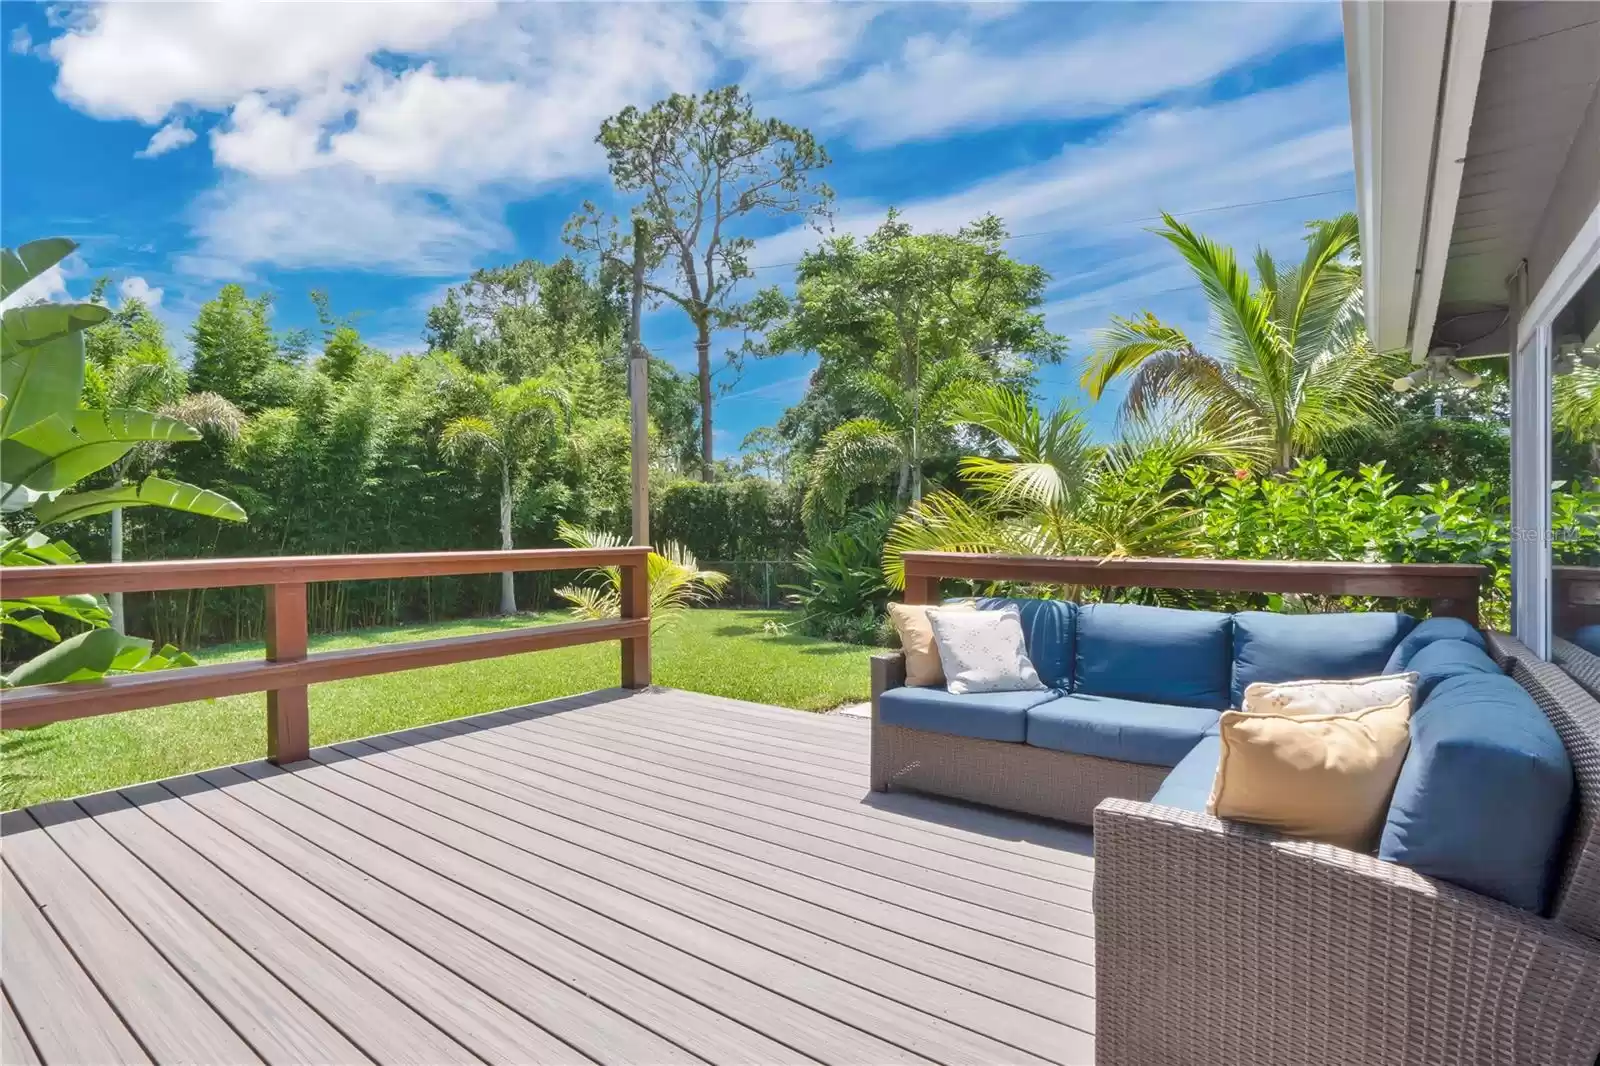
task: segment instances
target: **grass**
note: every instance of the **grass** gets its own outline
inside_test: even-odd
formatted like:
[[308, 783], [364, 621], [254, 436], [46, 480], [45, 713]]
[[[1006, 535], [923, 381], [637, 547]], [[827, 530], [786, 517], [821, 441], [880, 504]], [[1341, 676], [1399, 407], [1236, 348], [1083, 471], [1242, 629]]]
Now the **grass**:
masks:
[[[27, 749], [6, 759], [7, 792], [26, 805], [264, 757], [265, 694], [256, 693], [60, 723], [21, 735]], [[310, 720], [313, 745], [321, 745], [617, 685], [619, 645], [610, 642], [336, 682], [311, 687]], [[653, 640], [653, 679], [656, 684], [806, 710], [823, 710], [868, 697], [870, 649], [791, 634], [764, 633], [765, 622], [786, 620], [782, 612], [707, 609], [685, 612]], [[313, 651], [459, 635], [561, 620], [565, 615], [462, 620], [438, 624], [379, 628], [311, 638]], [[259, 643], [221, 646], [196, 652], [196, 659], [209, 663], [261, 658], [265, 651]]]

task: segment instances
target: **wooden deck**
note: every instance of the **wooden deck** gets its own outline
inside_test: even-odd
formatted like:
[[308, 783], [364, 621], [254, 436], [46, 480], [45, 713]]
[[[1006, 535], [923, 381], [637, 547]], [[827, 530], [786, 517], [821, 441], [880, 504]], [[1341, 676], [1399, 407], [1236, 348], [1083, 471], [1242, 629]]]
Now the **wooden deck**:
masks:
[[1091, 1063], [1093, 1055], [1092, 861], [1088, 834], [924, 798], [867, 792], [867, 724], [671, 691], [599, 693], [318, 750], [288, 771], [254, 763], [5, 815], [0, 1062], [122, 1062]]

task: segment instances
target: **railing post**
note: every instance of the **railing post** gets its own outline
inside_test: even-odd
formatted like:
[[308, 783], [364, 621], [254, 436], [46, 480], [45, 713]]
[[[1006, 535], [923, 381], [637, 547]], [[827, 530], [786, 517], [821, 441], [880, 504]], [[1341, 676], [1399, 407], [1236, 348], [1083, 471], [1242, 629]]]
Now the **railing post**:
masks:
[[905, 604], [934, 604], [938, 602], [938, 588], [939, 578], [934, 572], [924, 573], [920, 571], [920, 564], [908, 560], [904, 565], [904, 581], [905, 587], [904, 600]]
[[[268, 585], [266, 601], [266, 649], [268, 662], [303, 661], [307, 657], [308, 636], [306, 584], [302, 583]], [[297, 686], [269, 690], [267, 694], [267, 747], [269, 760], [279, 765], [307, 759], [309, 752], [308, 686]]]
[[648, 625], [650, 618], [650, 595], [647, 557], [640, 557], [621, 566], [621, 615], [625, 618], [643, 618], [647, 624], [644, 636], [621, 639], [621, 684], [623, 688], [638, 689], [651, 685], [651, 652]]

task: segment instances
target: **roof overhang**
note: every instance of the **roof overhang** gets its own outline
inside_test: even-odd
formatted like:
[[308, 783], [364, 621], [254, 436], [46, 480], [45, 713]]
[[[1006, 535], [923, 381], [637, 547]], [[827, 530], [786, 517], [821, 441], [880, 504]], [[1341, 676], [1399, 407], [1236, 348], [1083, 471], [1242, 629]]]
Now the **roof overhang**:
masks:
[[1448, 3], [1374, 3], [1346, 0], [1344, 13], [1347, 66], [1350, 87], [1358, 211], [1363, 239], [1364, 294], [1369, 334], [1379, 349], [1426, 351], [1438, 305], [1490, 19], [1490, 0], [1460, 0]]

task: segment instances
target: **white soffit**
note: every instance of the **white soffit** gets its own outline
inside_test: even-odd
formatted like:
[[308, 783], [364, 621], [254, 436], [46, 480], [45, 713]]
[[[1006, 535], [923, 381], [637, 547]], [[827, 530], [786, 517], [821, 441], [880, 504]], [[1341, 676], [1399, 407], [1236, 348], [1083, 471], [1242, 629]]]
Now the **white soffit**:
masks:
[[[1454, 3], [1381, 3], [1346, 0], [1343, 7], [1359, 217], [1362, 237], [1366, 316], [1370, 338], [1381, 351], [1409, 347], [1431, 201], [1439, 116]], [[1448, 233], [1453, 210], [1441, 220]]]

